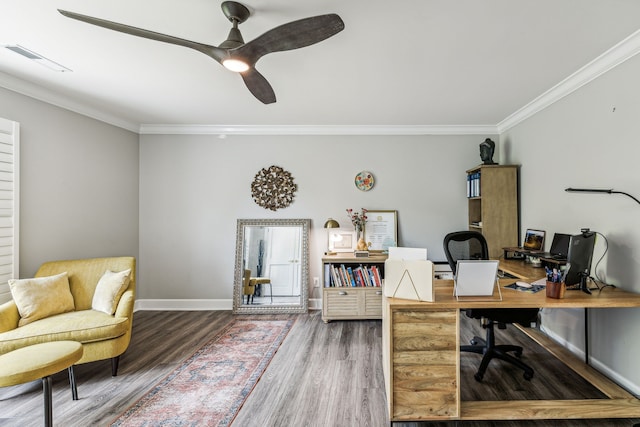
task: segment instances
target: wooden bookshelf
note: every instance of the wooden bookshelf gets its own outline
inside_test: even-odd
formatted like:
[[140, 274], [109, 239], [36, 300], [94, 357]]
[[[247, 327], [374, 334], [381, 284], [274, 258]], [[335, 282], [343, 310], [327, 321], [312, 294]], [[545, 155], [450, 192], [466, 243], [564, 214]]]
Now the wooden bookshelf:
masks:
[[[381, 281], [384, 277], [384, 263], [387, 258], [386, 255], [373, 253], [367, 258], [355, 258], [352, 252], [329, 256], [322, 257], [323, 269], [323, 275], [322, 279], [323, 287], [323, 297], [322, 318], [325, 323], [335, 320], [382, 319], [382, 292]], [[368, 272], [373, 268], [378, 272], [379, 282], [373, 276], [367, 281], [362, 279], [358, 280], [353, 272], [359, 268]], [[332, 272], [332, 268], [345, 272], [350, 269], [353, 275], [346, 280], [344, 275], [339, 278]]]
[[504, 247], [518, 246], [519, 224], [518, 193], [518, 175], [519, 165], [481, 165], [467, 171], [468, 223], [469, 230], [480, 231], [488, 242], [490, 258], [498, 258], [502, 256]]

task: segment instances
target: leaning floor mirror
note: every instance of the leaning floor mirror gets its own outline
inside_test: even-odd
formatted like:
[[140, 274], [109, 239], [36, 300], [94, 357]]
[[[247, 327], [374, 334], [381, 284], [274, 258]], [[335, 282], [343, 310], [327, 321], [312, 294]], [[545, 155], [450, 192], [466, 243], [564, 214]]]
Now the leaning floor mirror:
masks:
[[233, 312], [239, 314], [304, 313], [308, 312], [309, 260], [309, 219], [238, 219], [237, 224], [233, 306]]

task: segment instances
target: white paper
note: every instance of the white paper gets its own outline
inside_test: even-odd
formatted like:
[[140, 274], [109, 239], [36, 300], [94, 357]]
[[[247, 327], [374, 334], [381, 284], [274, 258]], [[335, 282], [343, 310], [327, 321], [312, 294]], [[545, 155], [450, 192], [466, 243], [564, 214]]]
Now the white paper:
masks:
[[433, 281], [433, 262], [426, 260], [412, 260], [392, 259], [388, 258], [385, 262], [384, 296], [388, 297], [409, 299], [413, 300], [434, 302]]
[[388, 258], [391, 259], [416, 260], [427, 260], [427, 248], [419, 248], [397, 247], [388, 247], [389, 254]]

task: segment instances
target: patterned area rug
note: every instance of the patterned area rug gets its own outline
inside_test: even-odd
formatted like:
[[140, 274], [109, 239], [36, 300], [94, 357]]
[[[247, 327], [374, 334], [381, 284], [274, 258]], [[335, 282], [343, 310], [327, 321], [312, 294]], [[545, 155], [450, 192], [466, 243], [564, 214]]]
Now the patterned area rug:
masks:
[[241, 318], [233, 320], [215, 337], [198, 350], [179, 367], [154, 387], [130, 408], [113, 422], [112, 426], [124, 427], [139, 426], [226, 426], [230, 424], [264, 371], [294, 323], [293, 318], [275, 319], [271, 316], [263, 318]]

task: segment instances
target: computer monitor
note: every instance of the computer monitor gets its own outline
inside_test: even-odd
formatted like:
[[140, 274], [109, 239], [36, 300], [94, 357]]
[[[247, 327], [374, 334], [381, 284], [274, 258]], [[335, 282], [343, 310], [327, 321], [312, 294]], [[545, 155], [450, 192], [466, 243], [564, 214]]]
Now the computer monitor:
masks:
[[587, 231], [577, 235], [572, 235], [570, 239], [567, 260], [567, 268], [564, 281], [567, 286], [580, 284], [580, 289], [587, 293], [591, 293], [587, 286], [587, 280], [590, 275], [592, 259], [595, 243], [596, 233]]
[[553, 239], [551, 245], [549, 252], [552, 257], [562, 259], [562, 258], [566, 259], [568, 256], [568, 252], [570, 241], [571, 235], [567, 234], [559, 233], [554, 233]]

